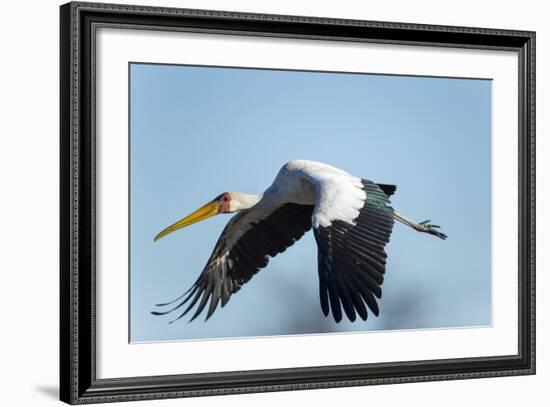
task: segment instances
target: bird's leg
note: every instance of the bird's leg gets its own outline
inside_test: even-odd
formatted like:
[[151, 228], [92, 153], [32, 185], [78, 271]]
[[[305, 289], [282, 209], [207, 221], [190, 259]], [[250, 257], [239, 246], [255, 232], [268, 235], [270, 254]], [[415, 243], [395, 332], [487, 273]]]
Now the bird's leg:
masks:
[[434, 235], [442, 239], [446, 239], [447, 235], [437, 230], [441, 226], [430, 224], [430, 220], [428, 220], [418, 223], [411, 220], [403, 216], [396, 212], [394, 212], [394, 219], [395, 219], [408, 226], [419, 232], [422, 232]]

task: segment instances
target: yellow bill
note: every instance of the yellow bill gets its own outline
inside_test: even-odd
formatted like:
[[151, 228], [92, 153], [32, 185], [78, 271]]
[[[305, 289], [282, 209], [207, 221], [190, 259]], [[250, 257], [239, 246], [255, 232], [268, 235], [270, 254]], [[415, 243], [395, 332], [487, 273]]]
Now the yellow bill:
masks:
[[219, 203], [215, 200], [208, 203], [197, 210], [191, 214], [187, 216], [160, 232], [154, 239], [154, 242], [165, 236], [177, 230], [195, 223], [202, 221], [219, 213]]

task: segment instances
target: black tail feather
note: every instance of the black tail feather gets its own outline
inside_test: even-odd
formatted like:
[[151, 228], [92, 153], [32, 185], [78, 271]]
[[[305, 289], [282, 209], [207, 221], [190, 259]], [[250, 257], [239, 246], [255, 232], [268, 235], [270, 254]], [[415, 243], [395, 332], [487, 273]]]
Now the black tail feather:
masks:
[[382, 184], [377, 184], [380, 188], [388, 197], [394, 194], [396, 190], [396, 185]]

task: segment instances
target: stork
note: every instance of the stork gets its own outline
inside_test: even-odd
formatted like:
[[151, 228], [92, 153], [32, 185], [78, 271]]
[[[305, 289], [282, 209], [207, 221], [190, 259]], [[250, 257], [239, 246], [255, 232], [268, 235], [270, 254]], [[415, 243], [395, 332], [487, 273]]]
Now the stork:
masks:
[[252, 195], [238, 192], [225, 192], [187, 216], [163, 230], [155, 237], [154, 242], [177, 230], [219, 214], [236, 213], [229, 221], [220, 236], [206, 265], [193, 285], [184, 293], [172, 301], [156, 305], [160, 307], [173, 306], [167, 310], [151, 312], [155, 315], [164, 315], [187, 306], [171, 323], [181, 318], [196, 306], [191, 322], [208, 306], [206, 320], [210, 318], [220, 303], [223, 308], [232, 296], [261, 269], [267, 266], [269, 258], [283, 252], [312, 228], [317, 245], [320, 304], [326, 318], [331, 311], [335, 321], [340, 322], [344, 313], [351, 322], [355, 321], [357, 314], [364, 321], [368, 318], [367, 306], [374, 315], [380, 315], [377, 300], [381, 298], [387, 256], [385, 249], [396, 220], [418, 231], [446, 239], [446, 235], [438, 230], [439, 226], [431, 224], [427, 221], [417, 223], [396, 212], [390, 205], [390, 196], [397, 190], [395, 185], [379, 184], [354, 176], [342, 170], [320, 162], [295, 159], [281, 168], [272, 184], [261, 194]]

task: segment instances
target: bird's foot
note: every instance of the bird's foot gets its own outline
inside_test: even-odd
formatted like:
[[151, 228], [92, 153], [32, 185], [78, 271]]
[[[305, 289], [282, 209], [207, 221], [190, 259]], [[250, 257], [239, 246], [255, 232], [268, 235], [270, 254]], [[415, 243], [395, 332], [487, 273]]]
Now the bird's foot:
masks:
[[420, 228], [419, 231], [434, 235], [444, 240], [445, 239], [447, 238], [447, 235], [443, 233], [438, 230], [440, 227], [439, 225], [430, 224], [431, 220], [426, 220], [418, 224]]

